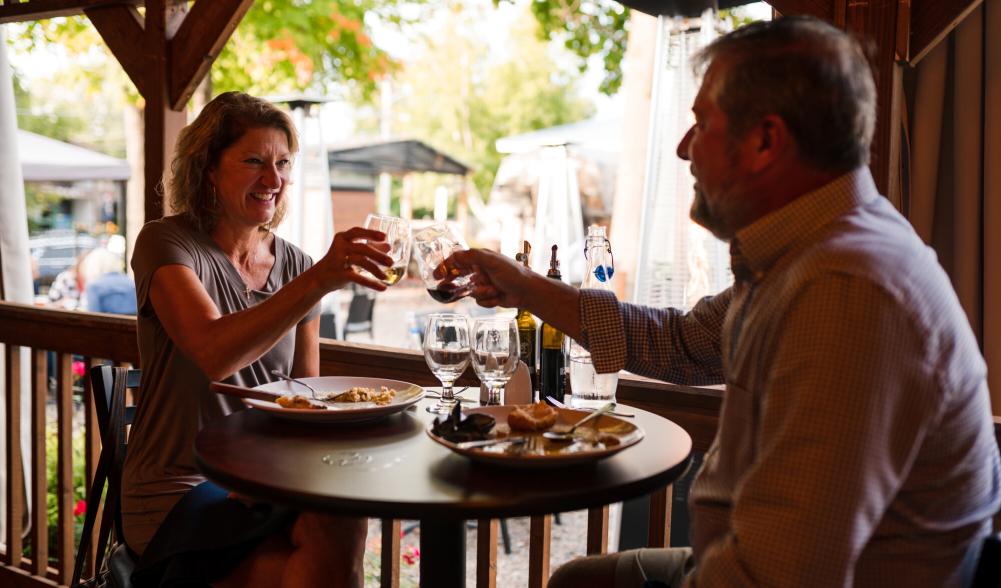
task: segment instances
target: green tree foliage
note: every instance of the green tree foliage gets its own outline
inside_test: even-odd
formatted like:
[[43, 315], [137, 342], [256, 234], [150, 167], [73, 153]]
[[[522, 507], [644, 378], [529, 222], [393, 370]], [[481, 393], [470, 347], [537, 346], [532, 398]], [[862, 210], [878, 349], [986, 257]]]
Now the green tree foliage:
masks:
[[[622, 84], [621, 63], [625, 53], [628, 39], [627, 23], [629, 18], [629, 10], [616, 0], [532, 0], [530, 9], [540, 25], [538, 33], [540, 38], [550, 40], [558, 39], [579, 58], [578, 67], [582, 73], [587, 67], [589, 59], [594, 55], [602, 60], [605, 75], [599, 90], [608, 95], [615, 95]], [[493, 0], [497, 4], [516, 0]]]
[[398, 117], [393, 124], [395, 134], [419, 137], [473, 168], [473, 182], [482, 194], [488, 193], [501, 158], [494, 146], [500, 137], [578, 121], [592, 114], [594, 106], [578, 96], [576, 85], [577, 73], [562, 71], [537, 33], [537, 23], [529, 17], [520, 19], [515, 25], [505, 46], [511, 53], [498, 60], [477, 37], [470, 20], [484, 18], [482, 13], [455, 9], [439, 28], [426, 35], [423, 41], [424, 50], [407, 62], [399, 77], [400, 97], [395, 107]]
[[406, 18], [401, 14], [400, 5], [419, 6], [423, 1], [403, 3], [396, 0], [258, 0], [247, 13], [215, 63], [211, 74], [214, 89], [218, 91], [235, 90], [264, 94], [310, 90], [328, 91], [336, 84], [346, 84], [353, 87], [363, 96], [369, 96], [375, 88], [377, 81], [394, 69], [394, 62], [371, 38], [369, 22], [378, 21], [388, 26], [406, 26], [414, 17]]

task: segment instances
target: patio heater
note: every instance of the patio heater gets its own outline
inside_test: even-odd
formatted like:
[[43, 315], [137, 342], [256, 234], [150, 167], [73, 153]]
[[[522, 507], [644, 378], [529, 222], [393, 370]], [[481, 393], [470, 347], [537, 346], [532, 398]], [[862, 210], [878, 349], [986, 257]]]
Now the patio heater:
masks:
[[645, 180], [635, 286], [632, 298], [634, 302], [655, 307], [689, 308], [701, 297], [721, 291], [730, 283], [728, 247], [689, 219], [689, 212], [694, 195], [689, 163], [676, 157], [675, 146], [694, 121], [690, 108], [700, 85], [691, 68], [691, 59], [697, 51], [711, 42], [726, 24], [716, 17], [715, 0], [705, 0], [698, 16], [691, 17], [694, 6], [683, 16], [659, 15], [658, 23]]
[[539, 173], [534, 237], [531, 264], [533, 268], [547, 268], [552, 245], [557, 245], [564, 276], [572, 283], [581, 281], [583, 273], [583, 219], [577, 173], [577, 163], [569, 156], [566, 144], [542, 147], [539, 153]]

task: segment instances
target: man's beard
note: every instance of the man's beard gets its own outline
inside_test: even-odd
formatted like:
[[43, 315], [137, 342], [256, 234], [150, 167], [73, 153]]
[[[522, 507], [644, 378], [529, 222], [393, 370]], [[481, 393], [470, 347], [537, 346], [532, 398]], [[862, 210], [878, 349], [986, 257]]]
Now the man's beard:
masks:
[[690, 218], [696, 223], [710, 231], [717, 238], [724, 241], [729, 241], [733, 236], [732, 232], [727, 227], [725, 222], [714, 212], [709, 204], [704, 192], [696, 186], [694, 192], [694, 196], [690, 211]]

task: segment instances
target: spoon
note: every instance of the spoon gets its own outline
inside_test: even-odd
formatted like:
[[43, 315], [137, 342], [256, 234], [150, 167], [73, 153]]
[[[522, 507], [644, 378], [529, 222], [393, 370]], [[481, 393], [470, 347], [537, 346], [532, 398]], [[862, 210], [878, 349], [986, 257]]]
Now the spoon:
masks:
[[612, 410], [616, 404], [609, 402], [594, 411], [581, 419], [574, 424], [568, 429], [564, 431], [547, 431], [542, 434], [545, 438], [556, 441], [568, 442], [574, 439], [573, 433], [579, 427], [587, 422], [592, 420]]
[[[555, 407], [564, 409], [571, 408], [564, 403], [549, 395], [545, 400]], [[621, 410], [612, 410], [606, 414], [609, 414], [615, 416], [629, 418], [634, 418], [635, 414], [633, 413], [625, 412]], [[590, 412], [596, 410], [596, 409], [585, 407], [574, 407], [573, 410], [581, 410]], [[614, 407], [618, 408], [617, 403]]]
[[271, 374], [277, 376], [282, 379], [290, 382], [298, 384], [308, 389], [311, 393], [313, 399], [317, 399], [317, 394], [314, 388], [302, 381], [298, 379], [289, 376], [283, 373], [276, 369], [271, 370]]

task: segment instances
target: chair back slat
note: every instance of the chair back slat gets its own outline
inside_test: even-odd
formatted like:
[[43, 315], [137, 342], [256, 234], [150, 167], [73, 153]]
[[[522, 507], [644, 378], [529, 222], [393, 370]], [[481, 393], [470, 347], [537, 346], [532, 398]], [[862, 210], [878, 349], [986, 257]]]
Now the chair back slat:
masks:
[[[102, 450], [98, 462], [97, 469], [90, 488], [85, 524], [73, 571], [72, 584], [76, 584], [82, 573], [84, 559], [90, 554], [93, 562], [88, 569], [99, 570], [109, 543], [112, 527], [119, 541], [123, 536], [120, 503], [121, 471], [126, 451], [126, 426], [132, 422], [125, 405], [128, 384], [139, 385], [141, 371], [122, 367], [99, 365], [91, 368], [90, 375], [97, 421], [100, 429]], [[107, 488], [99, 529], [95, 536], [93, 529], [97, 526], [98, 506], [106, 484]]]
[[[96, 477], [101, 448], [101, 440], [94, 397], [94, 387], [92, 378], [82, 378], [84, 390], [84, 408], [85, 414], [84, 449], [86, 480], [92, 480]], [[86, 555], [86, 561], [82, 577], [92, 577], [96, 571], [93, 566], [96, 556], [97, 531], [95, 530], [91, 533], [90, 542], [91, 547]], [[89, 367], [88, 371], [101, 363], [95, 358], [86, 358], [84, 363]]]

